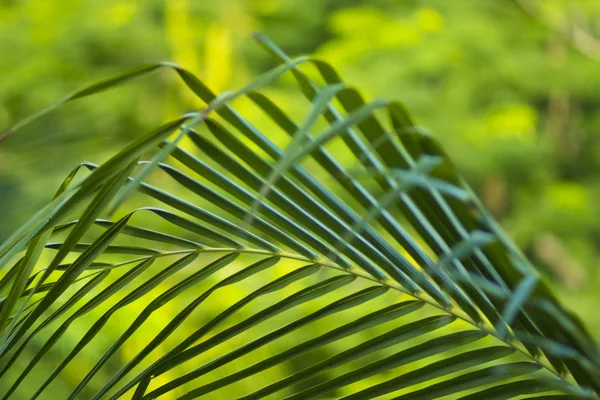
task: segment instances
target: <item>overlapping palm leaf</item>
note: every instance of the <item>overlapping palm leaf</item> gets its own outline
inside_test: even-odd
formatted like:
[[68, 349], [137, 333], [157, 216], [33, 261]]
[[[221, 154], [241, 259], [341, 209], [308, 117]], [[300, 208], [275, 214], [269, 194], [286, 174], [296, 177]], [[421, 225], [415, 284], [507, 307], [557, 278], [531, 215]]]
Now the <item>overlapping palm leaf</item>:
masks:
[[[600, 391], [600, 353], [580, 321], [560, 304], [530, 264], [479, 203], [436, 140], [418, 128], [400, 102], [365, 102], [357, 91], [343, 82], [329, 64], [308, 58], [290, 59], [263, 36], [255, 37], [280, 65], [240, 90], [216, 96], [195, 75], [169, 62], [145, 66], [79, 91], [32, 118], [64, 103], [108, 89], [163, 67], [172, 69], [207, 107], [177, 119], [142, 137], [100, 166], [83, 162], [65, 181], [52, 201], [1, 246], [0, 395], [42, 399], [49, 385], [71, 383], [69, 398], [271, 398], [307, 399], [312, 398], [474, 398], [597, 398]], [[299, 86], [298, 96], [308, 99], [304, 119], [291, 118], [263, 89], [281, 76], [291, 76]], [[235, 109], [234, 100], [248, 100], [271, 125], [265, 131]], [[30, 120], [25, 121], [3, 135], [13, 134]]]

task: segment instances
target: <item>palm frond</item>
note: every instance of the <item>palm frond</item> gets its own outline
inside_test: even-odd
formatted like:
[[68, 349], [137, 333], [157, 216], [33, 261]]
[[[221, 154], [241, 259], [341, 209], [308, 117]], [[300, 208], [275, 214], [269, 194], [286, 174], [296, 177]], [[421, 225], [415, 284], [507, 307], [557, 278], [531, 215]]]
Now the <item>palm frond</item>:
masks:
[[[306, 57], [292, 60], [259, 33], [255, 39], [281, 64], [241, 89], [217, 96], [190, 72], [170, 63], [148, 64], [79, 91], [14, 127], [9, 134], [60, 104], [106, 90], [164, 67], [172, 69], [207, 107], [170, 122], [133, 142], [101, 166], [83, 162], [68, 176], [52, 201], [0, 246], [1, 290], [4, 294], [0, 304], [0, 392], [5, 400], [17, 395], [33, 399], [42, 396], [60, 375], [70, 385], [68, 398], [196, 398], [202, 396], [245, 399], [274, 398], [305, 399], [334, 395], [345, 399], [364, 399], [387, 395], [391, 398], [509, 398], [528, 395], [595, 399], [600, 393], [600, 353], [581, 322], [561, 305], [533, 267], [482, 206], [437, 141], [417, 127], [401, 103], [386, 101], [365, 102], [357, 90], [344, 83], [329, 64]], [[278, 78], [291, 72], [309, 106], [304, 120], [298, 123], [261, 90]], [[266, 132], [235, 109], [233, 101], [245, 96], [280, 132]], [[302, 68], [309, 63], [316, 69], [319, 84]]]

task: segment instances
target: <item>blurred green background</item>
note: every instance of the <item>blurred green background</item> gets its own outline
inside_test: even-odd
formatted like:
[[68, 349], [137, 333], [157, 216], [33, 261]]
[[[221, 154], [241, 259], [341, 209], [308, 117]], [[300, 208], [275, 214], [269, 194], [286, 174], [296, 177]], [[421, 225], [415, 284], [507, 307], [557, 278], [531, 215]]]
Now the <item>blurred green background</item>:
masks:
[[[17, 121], [86, 84], [143, 63], [169, 59], [196, 73], [216, 92], [237, 88], [275, 64], [250, 38], [251, 31], [261, 30], [291, 55], [311, 53], [332, 63], [347, 82], [361, 89], [368, 98], [392, 98], [404, 102], [421, 125], [440, 139], [466, 178], [507, 231], [553, 282], [565, 304], [582, 317], [594, 335], [600, 339], [600, 316], [597, 312], [600, 244], [600, 212], [596, 202], [600, 188], [600, 2], [585, 0], [343, 0], [232, 0], [208, 1], [176, 0], [56, 0], [52, 1], [0, 0], [0, 129], [8, 128]], [[170, 71], [162, 71], [120, 89], [67, 105], [0, 143], [0, 241], [48, 200], [65, 175], [83, 159], [101, 162], [135, 137], [199, 105]], [[292, 113], [298, 102], [298, 92], [285, 85], [269, 89], [271, 94]]]

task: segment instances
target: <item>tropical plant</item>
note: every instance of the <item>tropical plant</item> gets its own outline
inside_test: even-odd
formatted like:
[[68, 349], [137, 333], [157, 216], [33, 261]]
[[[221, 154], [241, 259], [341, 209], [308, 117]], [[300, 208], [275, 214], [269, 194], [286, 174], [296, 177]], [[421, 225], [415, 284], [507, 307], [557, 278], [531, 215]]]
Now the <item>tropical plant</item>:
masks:
[[[150, 399], [177, 394], [181, 398], [213, 397], [225, 389], [227, 398], [257, 399], [265, 397], [299, 399], [334, 397], [364, 399], [387, 395], [397, 399], [464, 398], [597, 398], [600, 393], [600, 353], [578, 318], [562, 307], [535, 270], [479, 202], [438, 143], [415, 124], [401, 103], [386, 101], [365, 102], [356, 90], [346, 85], [328, 63], [305, 57], [292, 59], [258, 33], [255, 37], [280, 65], [241, 89], [216, 96], [191, 72], [168, 62], [146, 65], [80, 90], [5, 132], [5, 137], [57, 106], [117, 86], [161, 68], [171, 68], [207, 107], [184, 115], [139, 138], [101, 165], [83, 161], [66, 179], [50, 202], [0, 246], [1, 292], [0, 392], [5, 400], [18, 394], [31, 399], [41, 397], [56, 378], [77, 376], [68, 398], [120, 398]], [[265, 87], [283, 75], [293, 77], [310, 107], [299, 125], [264, 92]], [[264, 113], [262, 119], [251, 123], [231, 103], [244, 97]], [[35, 373], [45, 355], [52, 358], [49, 373]], [[312, 64], [316, 71], [301, 71], [302, 64]], [[76, 328], [85, 332], [81, 338], [69, 335]], [[92, 364], [82, 355], [97, 354]]]

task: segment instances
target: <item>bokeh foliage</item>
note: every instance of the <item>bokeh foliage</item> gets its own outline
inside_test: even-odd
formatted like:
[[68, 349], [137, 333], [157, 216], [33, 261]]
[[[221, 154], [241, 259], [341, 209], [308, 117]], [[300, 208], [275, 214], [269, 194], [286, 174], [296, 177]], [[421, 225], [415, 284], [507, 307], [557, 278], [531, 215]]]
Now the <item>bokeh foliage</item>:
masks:
[[[594, 335], [600, 337], [600, 321], [594, 309], [595, 286], [600, 280], [595, 268], [600, 239], [598, 210], [593, 200], [599, 195], [600, 139], [596, 128], [600, 120], [598, 89], [600, 82], [596, 48], [570, 32], [582, 28], [592, 39], [598, 31], [597, 23], [600, 7], [586, 1], [566, 2], [471, 0], [458, 2], [436, 1], [318, 1], [309, 6], [298, 0], [195, 2], [188, 0], [144, 1], [95, 1], [75, 2], [63, 0], [54, 2], [7, 1], [0, 3], [0, 39], [3, 51], [0, 68], [6, 78], [0, 89], [0, 126], [6, 127], [88, 82], [131, 66], [163, 59], [175, 61], [202, 76], [215, 92], [238, 87], [257, 73], [274, 64], [249, 41], [247, 34], [256, 28], [268, 34], [290, 53], [315, 52], [317, 56], [335, 64], [348, 82], [368, 90], [367, 96], [401, 99], [415, 115], [419, 123], [442, 141], [463, 173], [495, 215], [538, 265], [545, 267], [566, 301], [590, 326]], [[0, 237], [5, 237], [38, 207], [46, 202], [65, 175], [83, 157], [100, 163], [134, 137], [200, 104], [184, 90], [172, 74], [160, 72], [117, 92], [111, 92], [61, 109], [0, 144], [0, 206], [6, 211], [0, 225]], [[291, 79], [270, 90], [268, 94], [293, 111], [302, 107], [291, 93]], [[250, 106], [239, 103], [240, 109], [259, 119]]]

